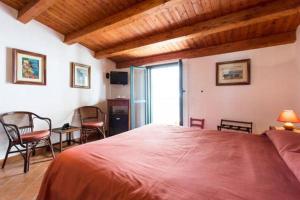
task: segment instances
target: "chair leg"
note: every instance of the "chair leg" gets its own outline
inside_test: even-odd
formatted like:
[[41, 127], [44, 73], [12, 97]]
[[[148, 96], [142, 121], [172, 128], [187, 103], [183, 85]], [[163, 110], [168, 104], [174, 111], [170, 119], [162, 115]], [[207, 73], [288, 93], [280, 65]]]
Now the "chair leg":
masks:
[[35, 156], [36, 154], [36, 146], [34, 146], [32, 150], [32, 156]]
[[99, 136], [99, 139], [102, 139], [101, 135], [103, 135], [101, 132], [100, 128], [98, 128], [97, 127], [96, 132]]
[[88, 142], [87, 137], [88, 139], [88, 134], [86, 130], [85, 129], [84, 138], [85, 141], [83, 142], [86, 143]]
[[9, 143], [5, 157], [2, 164], [2, 170], [4, 168], [8, 157], [8, 155], [12, 146], [11, 143]]
[[51, 153], [54, 160], [55, 156], [55, 155], [52, 143], [50, 137], [48, 139], [48, 144], [51, 151]]
[[104, 125], [102, 128], [104, 138], [106, 138], [106, 133], [105, 130], [106, 132]]
[[27, 173], [29, 169], [29, 145], [27, 142], [26, 147], [26, 153], [24, 161], [24, 173]]
[[31, 154], [31, 150], [29, 146], [28, 150], [29, 154], [28, 152], [27, 165], [27, 173], [29, 170], [30, 162]]
[[88, 132], [89, 131], [85, 130], [84, 135], [84, 143], [87, 143], [88, 141]]
[[81, 136], [81, 142], [82, 144], [86, 143], [86, 130], [84, 129], [82, 129]]
[[80, 144], [83, 144], [83, 129], [81, 129], [80, 132]]
[[[97, 132], [101, 134], [102, 134], [103, 138], [107, 137], [105, 136], [104, 127], [100, 127], [102, 128], [97, 128]], [[100, 137], [100, 139], [101, 139], [101, 138]]]

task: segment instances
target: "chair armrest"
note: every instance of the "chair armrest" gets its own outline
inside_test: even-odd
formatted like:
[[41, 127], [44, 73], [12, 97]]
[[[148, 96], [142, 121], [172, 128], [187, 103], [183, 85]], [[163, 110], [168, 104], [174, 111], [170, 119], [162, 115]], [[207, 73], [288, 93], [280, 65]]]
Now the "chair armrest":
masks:
[[36, 116], [34, 117], [41, 120], [46, 121], [49, 127], [50, 132], [52, 129], [52, 122], [50, 118], [42, 117], [36, 114], [32, 113], [32, 115]]
[[17, 130], [18, 130], [18, 127], [16, 125], [12, 124], [10, 124], [2, 123], [5, 128], [5, 126], [12, 127]]
[[[2, 124], [6, 133], [7, 133], [7, 135], [11, 140], [15, 140], [17, 138], [13, 138], [11, 134], [11, 133], [8, 132], [11, 131], [11, 130], [15, 132], [18, 140], [21, 141], [22, 141], [21, 138], [21, 136], [19, 130], [17, 126], [13, 124], [6, 124], [2, 122]], [[6, 129], [9, 128], [10, 128], [10, 130]]]

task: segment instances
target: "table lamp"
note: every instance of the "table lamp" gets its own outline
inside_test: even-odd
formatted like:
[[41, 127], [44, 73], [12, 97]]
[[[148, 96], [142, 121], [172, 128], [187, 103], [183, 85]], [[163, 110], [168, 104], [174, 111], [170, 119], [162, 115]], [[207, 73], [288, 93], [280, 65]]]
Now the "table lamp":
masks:
[[294, 124], [292, 123], [299, 123], [300, 121], [296, 114], [293, 110], [285, 110], [281, 112], [277, 120], [277, 121], [282, 122], [284, 122], [284, 126], [285, 130], [293, 130], [294, 128]]

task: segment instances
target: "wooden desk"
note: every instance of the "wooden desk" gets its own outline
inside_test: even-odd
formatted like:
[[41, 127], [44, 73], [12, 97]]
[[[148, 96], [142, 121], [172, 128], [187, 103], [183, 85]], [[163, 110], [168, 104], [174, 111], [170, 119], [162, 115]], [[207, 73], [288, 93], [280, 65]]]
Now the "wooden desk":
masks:
[[[73, 143], [81, 143], [74, 140], [74, 136], [73, 133], [77, 131], [81, 132], [81, 128], [72, 126], [69, 128], [64, 130], [61, 128], [56, 128], [51, 130], [53, 131], [51, 132], [56, 133], [60, 135], [60, 148], [58, 149], [61, 153], [62, 151], [62, 144], [63, 146], [62, 135], [65, 134], [66, 134], [66, 141], [63, 141], [68, 143], [68, 145], [71, 145], [73, 141]], [[53, 147], [56, 149], [58, 148]]]
[[[271, 126], [270, 125], [269, 130], [285, 130], [284, 127], [280, 126]], [[300, 134], [300, 128], [298, 127], [296, 127], [293, 131], [293, 132], [298, 133]]]

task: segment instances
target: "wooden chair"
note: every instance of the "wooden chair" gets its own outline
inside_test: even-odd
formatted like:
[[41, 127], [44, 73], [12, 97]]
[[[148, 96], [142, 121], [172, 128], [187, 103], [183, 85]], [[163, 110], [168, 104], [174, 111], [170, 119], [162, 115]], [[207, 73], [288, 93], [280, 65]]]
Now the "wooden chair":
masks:
[[[53, 159], [55, 156], [50, 138], [51, 134], [51, 121], [49, 118], [45, 118], [41, 117], [36, 114], [29, 112], [12, 112], [8, 113], [0, 114], [0, 122], [2, 125], [8, 138], [9, 142], [8, 148], [3, 162], [1, 167], [4, 168], [9, 154], [19, 152], [24, 159], [24, 173], [27, 173], [29, 171], [30, 157], [35, 150], [37, 146], [40, 142], [44, 142], [50, 147]], [[37, 118], [40, 121], [46, 122], [47, 128], [48, 129], [36, 131], [34, 129], [34, 122]], [[11, 151], [12, 146], [16, 148], [16, 151]]]
[[220, 132], [223, 129], [239, 131], [245, 132], [251, 134], [253, 129], [253, 123], [251, 122], [237, 121], [233, 120], [229, 120], [221, 119], [221, 122], [219, 126], [217, 127]]
[[204, 129], [205, 121], [205, 119], [202, 119], [190, 118], [190, 127], [200, 127], [198, 128]]
[[106, 137], [105, 132], [106, 119], [106, 115], [102, 110], [97, 107], [93, 106], [83, 106], [85, 107], [81, 107], [78, 109], [80, 117], [81, 123], [82, 132], [81, 137], [81, 142], [83, 143], [87, 142], [87, 139], [90, 133], [95, 131], [101, 135], [102, 135], [104, 139]]

